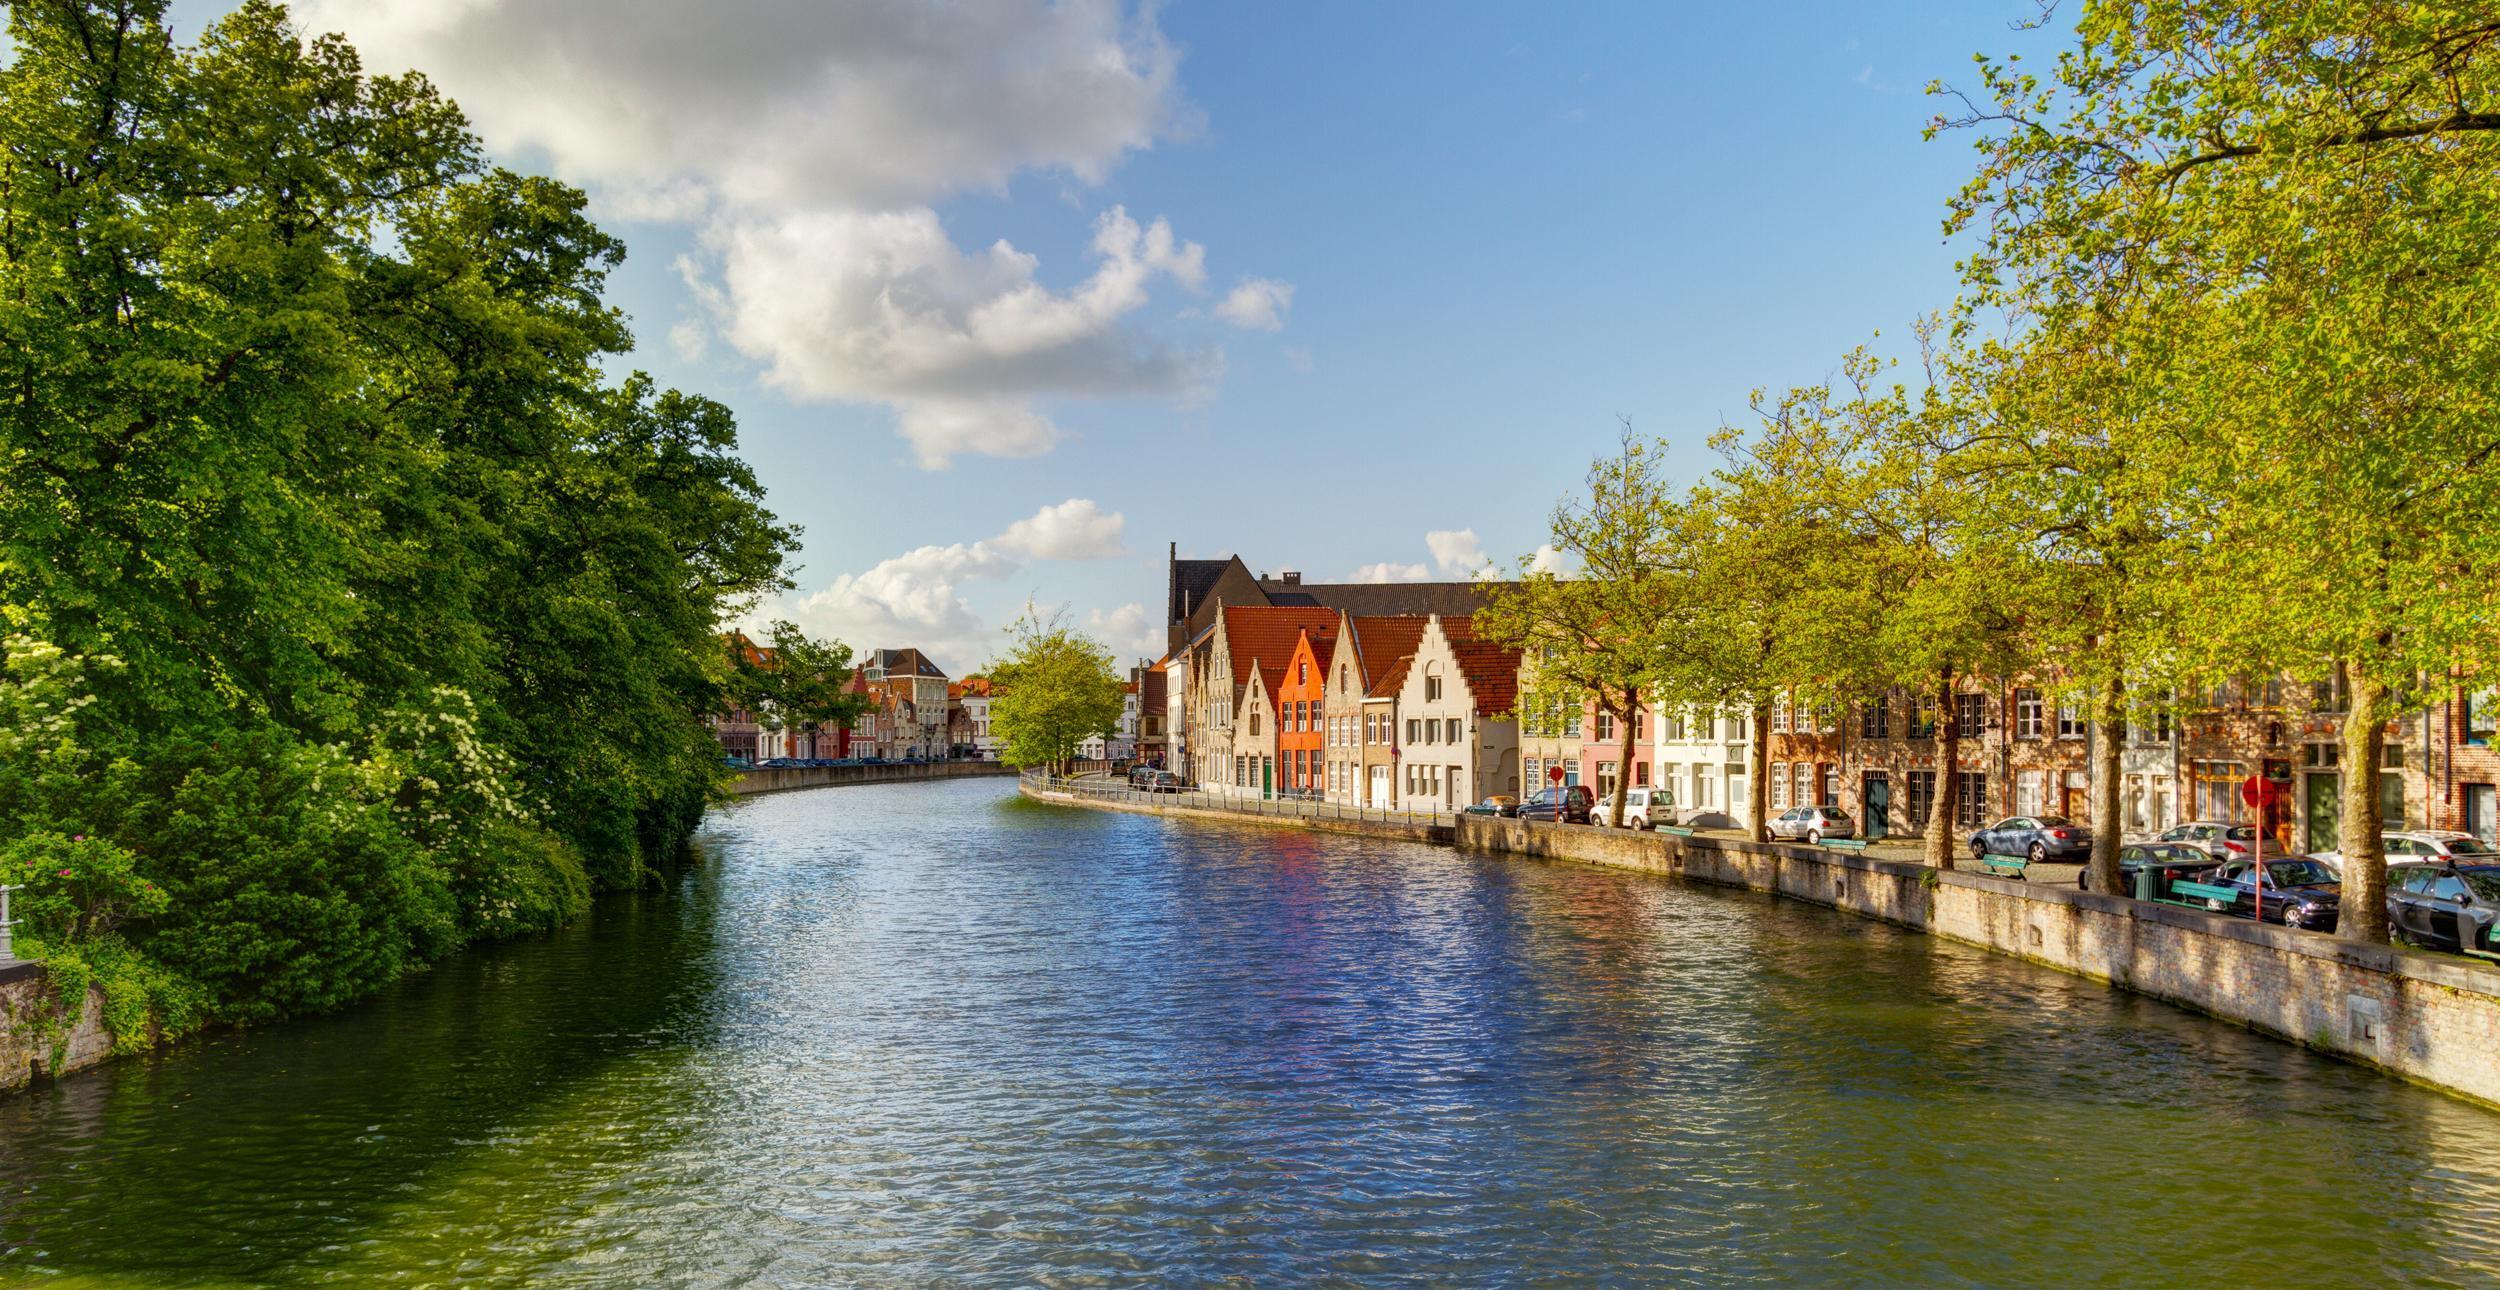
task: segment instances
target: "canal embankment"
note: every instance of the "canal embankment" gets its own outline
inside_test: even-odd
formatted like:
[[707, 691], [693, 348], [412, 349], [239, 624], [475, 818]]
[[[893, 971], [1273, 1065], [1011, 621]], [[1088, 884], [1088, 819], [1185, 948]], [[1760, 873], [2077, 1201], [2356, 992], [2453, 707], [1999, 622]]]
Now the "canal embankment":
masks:
[[1015, 768], [985, 760], [916, 763], [863, 763], [818, 767], [759, 768], [742, 772], [730, 788], [733, 795], [746, 796], [823, 787], [1015, 775]]
[[1019, 782], [1021, 791], [1031, 799], [1126, 813], [1236, 824], [1248, 823], [1355, 836], [1450, 845], [1457, 841], [1451, 816], [1426, 813], [1377, 810], [1287, 799], [1235, 799], [1199, 793], [1159, 794], [1137, 792], [1116, 780], [1063, 780], [1046, 787], [1027, 779]]
[[[2494, 1107], [2500, 1098], [2500, 972], [2480, 964], [2398, 947], [2374, 946], [2202, 911], [1805, 845], [1635, 832], [1464, 814], [1442, 818], [1438, 832], [1401, 835], [1475, 851], [1605, 866], [1772, 894], [1857, 914], [2093, 978]], [[1300, 825], [1292, 813], [1204, 804], [1147, 812]], [[1028, 797], [1107, 809], [1129, 808], [1108, 796], [1052, 792], [1027, 783]]]

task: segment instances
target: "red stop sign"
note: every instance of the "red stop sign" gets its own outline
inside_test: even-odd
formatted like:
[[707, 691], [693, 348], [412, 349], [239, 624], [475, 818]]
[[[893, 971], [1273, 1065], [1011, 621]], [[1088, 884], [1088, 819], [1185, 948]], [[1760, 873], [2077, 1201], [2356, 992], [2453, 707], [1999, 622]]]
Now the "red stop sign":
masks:
[[1548, 774], [1549, 781], [1558, 784], [1562, 782], [1565, 772], [1560, 766], [1549, 767]]

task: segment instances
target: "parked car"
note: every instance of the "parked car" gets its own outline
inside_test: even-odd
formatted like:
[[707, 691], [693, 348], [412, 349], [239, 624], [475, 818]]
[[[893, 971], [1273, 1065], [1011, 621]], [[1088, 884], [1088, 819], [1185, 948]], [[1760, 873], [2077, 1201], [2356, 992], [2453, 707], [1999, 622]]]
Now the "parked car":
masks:
[[1519, 819], [1585, 824], [1591, 822], [1594, 792], [1584, 784], [1541, 789], [1521, 803], [1516, 813]]
[[[2382, 836], [2384, 858], [2392, 865], [2414, 862], [2441, 864], [2468, 863], [2500, 863], [2500, 849], [2470, 833], [2444, 830], [2385, 831]], [[2341, 875], [2343, 856], [2339, 849], [2315, 853], [2310, 857], [2326, 864]]]
[[1974, 857], [1991, 854], [2021, 856], [2035, 864], [2052, 861], [2079, 862], [2089, 858], [2093, 838], [2089, 829], [2061, 816], [2011, 816], [1974, 833], [1969, 843]]
[[1471, 813], [1508, 817], [1517, 817], [1521, 805], [1520, 798], [1511, 794], [1492, 794], [1467, 810]]
[[2412, 940], [2435, 948], [2500, 954], [2500, 864], [2458, 864], [2417, 863], [2391, 869], [2388, 902], [2390, 920], [2396, 930]]
[[1818, 843], [1827, 837], [1850, 838], [1855, 836], [1855, 822], [1835, 805], [1794, 807], [1769, 821], [1768, 832], [1775, 838]]
[[[2184, 879], [2197, 881], [2216, 866], [2213, 858], [2202, 846], [2186, 842], [2153, 842], [2127, 845], [2120, 848], [2121, 888], [2116, 894], [2133, 897], [2138, 891], [2138, 875], [2146, 869], [2153, 870], [2154, 894], [2167, 894], [2171, 882]], [[2090, 890], [2090, 869], [2088, 865], [2077, 877], [2078, 888]]]
[[1166, 770], [1140, 769], [1131, 776], [1131, 786], [1138, 791], [1153, 793], [1180, 793], [1189, 790], [1186, 782], [1176, 773]]
[[2252, 857], [2256, 841], [2256, 831], [2253, 826], [2219, 821], [2189, 821], [2162, 832], [2153, 841], [2161, 843], [2184, 843], [2201, 848], [2217, 862]]
[[[2334, 931], [2340, 906], [2340, 879], [2331, 868], [2313, 859], [2302, 857], [2268, 861], [2264, 865], [2263, 920], [2318, 931]], [[2204, 880], [2211, 884], [2234, 889], [2240, 894], [2225, 911], [2246, 918], [2257, 912], [2257, 863], [2252, 859], [2225, 863]]]
[[[1670, 791], [1662, 787], [1629, 787], [1625, 791], [1622, 819], [1624, 828], [1640, 831], [1652, 829], [1663, 823], [1673, 823], [1673, 799]], [[1600, 801], [1593, 808], [1592, 823], [1602, 826], [1607, 825], [1612, 802]]]

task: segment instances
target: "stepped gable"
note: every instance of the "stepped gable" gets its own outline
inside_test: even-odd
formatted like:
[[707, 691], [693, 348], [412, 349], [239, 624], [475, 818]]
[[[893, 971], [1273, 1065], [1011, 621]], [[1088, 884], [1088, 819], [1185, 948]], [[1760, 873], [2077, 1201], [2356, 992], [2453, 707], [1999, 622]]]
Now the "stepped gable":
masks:
[[1473, 697], [1475, 713], [1484, 717], [1510, 711], [1517, 699], [1517, 679], [1522, 651], [1475, 635], [1470, 618], [1442, 619], [1442, 626]]
[[1312, 607], [1228, 606], [1223, 607], [1223, 621], [1237, 695], [1249, 682], [1252, 663], [1259, 666], [1270, 696], [1275, 693], [1302, 631], [1313, 631], [1316, 640], [1333, 641], [1338, 616], [1334, 611]]
[[1416, 650], [1428, 619], [1420, 615], [1408, 616], [1389, 616], [1351, 617], [1349, 626], [1363, 671], [1367, 695], [1375, 680], [1402, 657], [1411, 656]]
[[1414, 583], [1315, 584], [1279, 579], [1261, 579], [1257, 584], [1275, 606], [1323, 606], [1360, 617], [1422, 616], [1436, 613], [1449, 618], [1470, 616], [1483, 606], [1492, 590], [1505, 584], [1489, 581]]

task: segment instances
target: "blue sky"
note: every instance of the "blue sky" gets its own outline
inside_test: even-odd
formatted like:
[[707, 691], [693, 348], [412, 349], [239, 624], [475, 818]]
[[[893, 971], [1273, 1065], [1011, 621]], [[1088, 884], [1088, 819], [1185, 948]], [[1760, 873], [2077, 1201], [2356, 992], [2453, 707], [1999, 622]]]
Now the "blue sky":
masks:
[[1314, 577], [1460, 575], [1478, 551], [1504, 563], [1538, 547], [1547, 511], [1612, 439], [1618, 414], [1671, 441], [1689, 474], [1709, 468], [1703, 440], [1759, 387], [1818, 380], [1848, 347], [1952, 299], [1954, 249], [1941, 239], [1943, 205], [1972, 163], [1967, 138], [1922, 141], [1931, 78], [1971, 80], [1971, 54], [2040, 47], [2011, 23], [2037, 11], [2028, 0], [1883, 6], [1173, 4], [1144, 12], [1105, 0], [921, 7], [895, 0], [829, 6], [788, 0], [316, 0], [297, 9], [307, 27], [346, 30], [378, 71], [419, 66], [468, 108], [498, 160], [581, 183], [632, 254], [612, 287], [641, 339], [632, 364], [731, 405], [777, 511], [807, 529], [797, 592], [767, 609], [866, 647], [924, 645], [956, 673], [973, 668], [1028, 596], [1068, 609], [1125, 654], [1158, 637], [1165, 543]]

